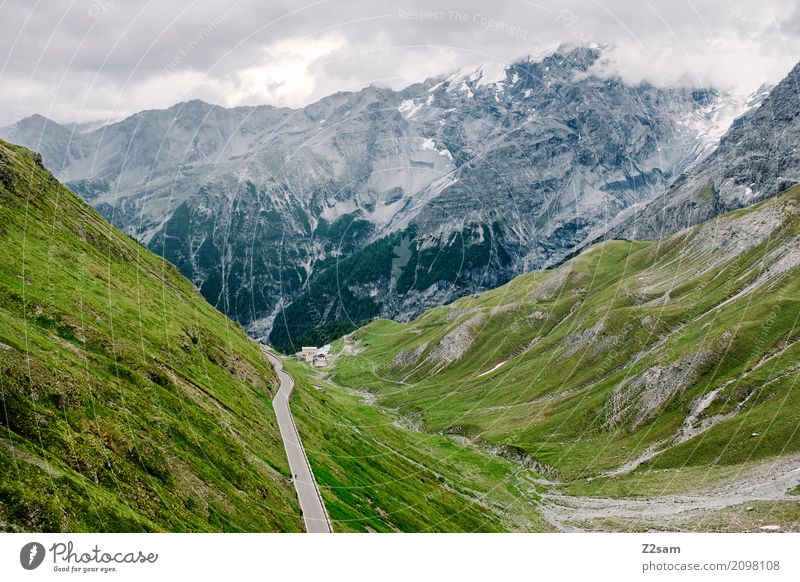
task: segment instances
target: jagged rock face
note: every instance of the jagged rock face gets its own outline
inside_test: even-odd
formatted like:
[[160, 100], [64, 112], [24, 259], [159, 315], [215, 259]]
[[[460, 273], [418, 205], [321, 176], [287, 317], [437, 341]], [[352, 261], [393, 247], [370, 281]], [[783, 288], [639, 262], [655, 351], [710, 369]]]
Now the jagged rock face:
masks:
[[711, 154], [678, 178], [669, 190], [643, 207], [610, 232], [611, 237], [649, 239], [660, 238], [728, 211], [749, 205], [774, 195], [800, 182], [800, 152], [797, 145], [800, 140], [800, 63], [769, 94], [753, 112], [737, 120], [722, 138], [718, 146]]
[[[284, 347], [300, 336], [316, 341], [350, 329], [354, 324], [379, 315], [403, 319], [464, 294], [500, 285], [518, 273], [557, 261], [623, 210], [662, 191], [702, 150], [721, 96], [706, 90], [660, 89], [592, 75], [592, 68], [602, 56], [599, 48], [561, 48], [540, 60], [527, 59], [508, 66], [499, 80], [487, 79], [483, 72], [432, 79], [399, 91], [370, 87], [354, 93], [338, 93], [300, 110], [264, 106], [227, 109], [193, 100], [162, 111], [147, 111], [85, 134], [44, 120], [14, 126], [9, 139], [40, 149], [46, 164], [115, 224], [179, 266], [211, 302], [260, 337], [266, 335], [279, 319], [282, 331], [272, 339]], [[307, 333], [328, 325], [323, 336]]]

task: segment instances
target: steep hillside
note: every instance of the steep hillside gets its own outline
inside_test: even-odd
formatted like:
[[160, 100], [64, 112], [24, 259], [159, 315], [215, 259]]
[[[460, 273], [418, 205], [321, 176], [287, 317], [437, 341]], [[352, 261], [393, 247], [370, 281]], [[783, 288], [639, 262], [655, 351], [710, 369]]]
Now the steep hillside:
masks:
[[[433, 78], [398, 91], [372, 86], [356, 92], [337, 93], [299, 110], [265, 106], [228, 109], [194, 100], [160, 111], [145, 111], [92, 131], [81, 133], [36, 116], [4, 130], [9, 139], [41, 151], [46, 164], [111, 222], [178, 266], [214, 306], [243, 324], [254, 337], [266, 337], [279, 317], [272, 343], [290, 351], [313, 333], [322, 339], [353, 328], [350, 299], [363, 305], [362, 312], [403, 320], [474, 290], [493, 288], [525, 271], [552, 263], [624, 209], [662, 192], [727, 126], [741, 104], [710, 90], [631, 85], [607, 74], [602, 48], [565, 46], [554, 52], [513, 62], [497, 75], [481, 70]], [[330, 284], [342, 260], [355, 255], [358, 263], [374, 259], [376, 269], [349, 274], [342, 298]], [[397, 249], [412, 256], [403, 278], [386, 237], [408, 240]]]
[[[611, 241], [597, 245], [555, 269], [522, 275], [505, 286], [431, 310], [409, 324], [376, 321], [338, 342], [334, 376], [340, 384], [370, 389], [383, 405], [400, 410], [431, 432], [460, 435], [476, 443], [508, 447], [563, 487], [587, 495], [625, 491], [631, 494], [696, 490], [719, 478], [735, 476], [739, 467], [758, 468], [784, 455], [800, 458], [798, 415], [800, 408], [800, 186], [750, 208], [735, 211], [657, 242]], [[786, 482], [800, 485], [796, 471]]]
[[300, 531], [299, 509], [288, 475], [288, 467], [270, 404], [276, 378], [257, 347], [239, 328], [210, 306], [176, 269], [112, 227], [42, 167], [41, 158], [26, 149], [0, 141], [0, 515], [0, 529], [8, 531]]

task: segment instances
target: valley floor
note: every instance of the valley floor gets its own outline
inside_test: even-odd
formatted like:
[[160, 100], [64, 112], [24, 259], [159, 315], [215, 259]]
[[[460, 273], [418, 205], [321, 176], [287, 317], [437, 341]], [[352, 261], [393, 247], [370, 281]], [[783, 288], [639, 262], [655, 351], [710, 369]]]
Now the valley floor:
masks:
[[[470, 451], [458, 460], [458, 473], [467, 488], [476, 486], [469, 478], [488, 458], [503, 469], [491, 476], [488, 490], [479, 494], [459, 492], [451, 502], [472, 505], [483, 514], [479, 528], [471, 520], [462, 521], [464, 509], [447, 516], [444, 504], [435, 509], [444, 512], [422, 530], [471, 531], [498, 530], [579, 532], [584, 531], [800, 531], [800, 455], [783, 456], [772, 461], [725, 467], [635, 471], [635, 467], [624, 467], [600, 477], [561, 482], [547, 478], [512, 460], [501, 458], [457, 435], [444, 436], [425, 433], [405, 416], [380, 406], [372, 393], [336, 385], [322, 371], [292, 362], [288, 366], [304, 387], [304, 394], [298, 397], [300, 431], [313, 439], [323, 423], [349, 427], [375, 448], [359, 448], [344, 457], [316, 440], [317, 448], [308, 452], [316, 469], [325, 465], [324, 475], [338, 474], [339, 479], [322, 486], [323, 495], [339, 517], [337, 530], [381, 531], [370, 524], [373, 519], [391, 523], [394, 530], [411, 531], [403, 516], [408, 506], [389, 516], [376, 501], [391, 494], [391, 483], [425, 499], [431, 498], [423, 478], [418, 485], [412, 475], [417, 471], [436, 474], [437, 483], [447, 481], [440, 465], [452, 463], [455, 449], [464, 448]], [[391, 463], [393, 470], [371, 483], [365, 482], [355, 471], [341, 472], [342, 463], [376, 456], [386, 460], [397, 454], [413, 470]], [[361, 496], [372, 501], [367, 504], [376, 514], [370, 517], [355, 499]], [[431, 452], [445, 454], [444, 460], [428, 457]], [[331, 397], [337, 399], [338, 411], [329, 406]], [[326, 409], [309, 406], [312, 401]], [[368, 416], [374, 422], [363, 423]]]
[[370, 395], [334, 384], [321, 371], [287, 358], [284, 365], [296, 381], [291, 408], [335, 532], [449, 532], [554, 531], [541, 515], [536, 483], [542, 476], [511, 460], [488, 454], [478, 448], [451, 437], [420, 432], [398, 414], [377, 405]]
[[[291, 361], [288, 366], [304, 391], [293, 405], [303, 438], [314, 442], [308, 453], [315, 471], [326, 475], [321, 488], [338, 531], [382, 531], [373, 524], [373, 519], [395, 531], [480, 531], [489, 530], [578, 532], [583, 531], [800, 531], [800, 455], [789, 455], [770, 462], [720, 468], [693, 468], [639, 472], [621, 471], [611, 476], [560, 482], [543, 476], [520, 463], [494, 455], [463, 437], [436, 435], [422, 432], [406, 417], [380, 406], [370, 391], [361, 392], [335, 384], [322, 372]], [[416, 473], [430, 473], [454, 496], [435, 507], [434, 522], [423, 525], [405, 518], [406, 511], [423, 516], [422, 507], [399, 506], [399, 511], [390, 514], [381, 508], [396, 487], [423, 501], [432, 497], [424, 478], [416, 479]], [[345, 426], [361, 437], [360, 446], [346, 454], [333, 443], [324, 443], [316, 438], [324, 423], [341, 431]], [[341, 471], [347, 463], [377, 459], [389, 461], [387, 474], [374, 473], [374, 482], [365, 481], [357, 471]], [[456, 476], [449, 471], [456, 467], [460, 487], [446, 484]], [[497, 467], [481, 476], [480, 467], [488, 463]], [[473, 509], [483, 515], [474, 522]], [[443, 458], [429, 457], [432, 452]], [[367, 500], [365, 508], [359, 500]]]
[[[717, 531], [800, 531], [800, 481], [800, 455], [794, 455], [746, 468], [738, 468], [733, 476], [693, 492], [679, 494], [638, 497], [600, 497], [571, 495], [559, 492], [556, 483], [548, 493], [542, 494], [545, 519], [561, 531], [608, 530], [640, 531], [644, 530]], [[665, 490], [671, 481], [678, 481], [681, 476], [677, 471], [662, 477]]]

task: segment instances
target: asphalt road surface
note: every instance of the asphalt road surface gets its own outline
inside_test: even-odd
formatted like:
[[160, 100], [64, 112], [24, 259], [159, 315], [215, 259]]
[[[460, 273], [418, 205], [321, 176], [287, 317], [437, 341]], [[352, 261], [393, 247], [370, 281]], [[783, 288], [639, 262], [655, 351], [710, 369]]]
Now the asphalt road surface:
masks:
[[332, 529], [314, 477], [289, 408], [289, 399], [294, 386], [294, 382], [291, 376], [284, 371], [280, 359], [265, 348], [264, 353], [274, 366], [280, 382], [280, 387], [272, 402], [278, 422], [281, 436], [284, 444], [305, 524], [307, 533], [332, 533]]

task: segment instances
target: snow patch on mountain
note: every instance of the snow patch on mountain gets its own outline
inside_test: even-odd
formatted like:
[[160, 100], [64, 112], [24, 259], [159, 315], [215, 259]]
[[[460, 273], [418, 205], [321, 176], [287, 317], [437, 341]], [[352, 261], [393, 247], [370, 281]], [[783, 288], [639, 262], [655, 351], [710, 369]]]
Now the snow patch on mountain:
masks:
[[747, 95], [739, 94], [720, 94], [705, 106], [688, 112], [685, 116], [677, 120], [679, 124], [685, 128], [694, 136], [697, 161], [703, 158], [714, 149], [719, 142], [721, 137], [731, 128], [732, 124], [750, 111], [758, 107], [768, 94], [770, 90], [765, 86], [761, 86], [757, 91]]

